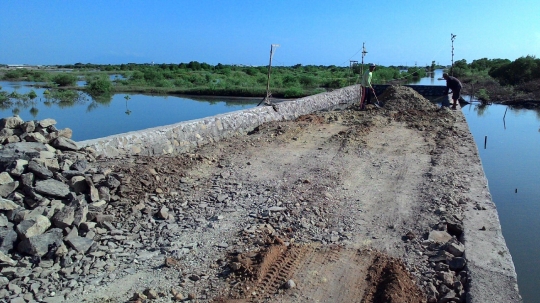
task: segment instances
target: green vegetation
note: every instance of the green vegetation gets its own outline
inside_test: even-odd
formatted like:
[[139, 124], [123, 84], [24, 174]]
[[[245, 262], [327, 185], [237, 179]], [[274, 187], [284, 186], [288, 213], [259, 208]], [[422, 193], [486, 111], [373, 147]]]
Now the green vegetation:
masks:
[[[48, 88], [61, 87], [72, 89], [84, 90], [93, 96], [101, 96], [116, 93], [138, 93], [173, 94], [261, 97], [266, 95], [267, 74], [268, 66], [213, 65], [192, 61], [188, 63], [151, 65], [130, 63], [118, 65], [101, 65], [77, 63], [73, 65], [63, 65], [56, 68], [72, 70], [69, 72], [56, 73], [21, 69], [7, 71], [3, 75], [2, 79], [11, 80], [40, 79]], [[293, 66], [272, 66], [270, 89], [273, 97], [295, 98], [319, 93], [359, 83], [362, 69], [360, 65], [355, 65], [352, 69], [348, 67], [305, 65], [297, 64]], [[393, 66], [387, 67], [379, 65], [373, 74], [373, 84], [383, 84], [390, 80], [419, 78], [425, 75], [424, 68], [411, 68], [406, 74], [399, 71], [407, 68]], [[79, 87], [75, 86], [77, 79], [83, 79], [87, 81], [86, 87]], [[117, 75], [113, 81], [109, 80], [109, 75]], [[362, 70], [367, 70], [367, 64]]]
[[107, 75], [97, 75], [90, 80], [87, 85], [87, 92], [92, 96], [96, 96], [109, 95], [111, 94], [113, 90], [113, 86]]
[[[512, 61], [505, 59], [490, 59], [484, 58], [475, 60], [469, 64], [464, 60], [459, 60], [455, 62], [453, 72], [456, 77], [460, 78], [466, 89], [471, 90], [480, 100], [487, 101], [501, 101], [540, 100], [540, 60], [532, 56], [525, 56]], [[466, 91], [467, 94], [471, 93]]]
[[77, 80], [77, 76], [71, 73], [70, 73], [65, 72], [54, 75], [52, 78], [52, 82], [61, 87], [66, 86], [71, 86], [75, 85]]

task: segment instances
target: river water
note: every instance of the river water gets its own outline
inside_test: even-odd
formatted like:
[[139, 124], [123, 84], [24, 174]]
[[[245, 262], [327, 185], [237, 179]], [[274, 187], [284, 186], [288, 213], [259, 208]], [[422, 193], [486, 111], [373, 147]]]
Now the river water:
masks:
[[[501, 105], [480, 106], [477, 102], [462, 108], [478, 148], [493, 200], [497, 207], [505, 239], [512, 255], [518, 276], [518, 284], [525, 303], [540, 303], [540, 236], [540, 132], [540, 111], [516, 109]], [[83, 100], [73, 105], [64, 107], [60, 104], [48, 104], [38, 99], [43, 99], [43, 89], [34, 89], [39, 97], [30, 104], [21, 104], [6, 108], [0, 108], [0, 117], [11, 116], [16, 109], [23, 120], [37, 120], [47, 118], [56, 118], [58, 128], [70, 127], [73, 131], [73, 137], [75, 141], [97, 138], [120, 133], [176, 123], [256, 106], [260, 99], [195, 98], [189, 97], [130, 95], [130, 99], [126, 101], [124, 94], [115, 94], [111, 100], [101, 103], [91, 99]], [[3, 91], [25, 93], [32, 89], [27, 82], [0, 82]], [[442, 77], [442, 70], [436, 70], [433, 77], [427, 77], [410, 84], [425, 85], [445, 85], [445, 81], [438, 79]], [[487, 135], [487, 143], [484, 149], [484, 143]]]
[[[480, 106], [478, 103], [464, 106], [462, 110], [466, 118], [477, 145], [493, 200], [496, 204], [504, 236], [514, 262], [518, 278], [519, 289], [525, 303], [540, 302], [540, 232], [540, 162], [540, 111], [517, 109], [501, 105]], [[484, 149], [486, 137], [487, 143]]]

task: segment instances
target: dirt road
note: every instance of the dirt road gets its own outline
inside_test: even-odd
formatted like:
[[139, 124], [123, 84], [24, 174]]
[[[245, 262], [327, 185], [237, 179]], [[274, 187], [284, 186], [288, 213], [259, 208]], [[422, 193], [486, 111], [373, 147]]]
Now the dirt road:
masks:
[[83, 300], [142, 301], [150, 295], [159, 303], [187, 297], [202, 302], [441, 302], [464, 302], [469, 281], [463, 250], [463, 208], [468, 202], [467, 193], [470, 189], [458, 150], [463, 138], [470, 140], [471, 136], [455, 126], [457, 113], [448, 109], [440, 110], [409, 88], [400, 88], [378, 97], [387, 104], [381, 109], [369, 106], [366, 112], [355, 108], [300, 117], [295, 121], [278, 122], [261, 125], [247, 136], [229, 139], [205, 146], [191, 154], [173, 157], [133, 158], [100, 163], [122, 176], [121, 195], [126, 202], [109, 208], [123, 229], [133, 237], [123, 254], [116, 258], [118, 274], [82, 296]]

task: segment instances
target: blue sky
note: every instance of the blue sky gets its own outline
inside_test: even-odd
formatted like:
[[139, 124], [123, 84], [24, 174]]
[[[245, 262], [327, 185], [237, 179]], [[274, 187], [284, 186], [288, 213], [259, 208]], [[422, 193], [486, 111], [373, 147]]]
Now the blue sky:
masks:
[[366, 43], [367, 54], [364, 61], [387, 65], [425, 65], [434, 60], [441, 64], [451, 64], [451, 33], [456, 34], [454, 60], [465, 59], [469, 62], [483, 57], [515, 59], [527, 55], [540, 56], [540, 0], [457, 0], [453, 1], [393, 0], [356, 1], [322, 0], [298, 1], [221, 0], [119, 1], [80, 0], [72, 1], [37, 0], [31, 1], [0, 0], [0, 64], [61, 64], [86, 63], [113, 64], [135, 62], [177, 63], [193, 61], [228, 64], [268, 65], [270, 44], [280, 44], [274, 56], [274, 64], [287, 66], [297, 64], [334, 65], [349, 66], [349, 60], [361, 60], [362, 41]]

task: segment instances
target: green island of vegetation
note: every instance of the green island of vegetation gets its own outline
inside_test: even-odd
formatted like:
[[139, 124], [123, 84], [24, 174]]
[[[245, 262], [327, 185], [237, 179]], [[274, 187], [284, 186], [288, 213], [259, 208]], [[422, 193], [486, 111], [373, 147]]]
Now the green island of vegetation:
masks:
[[[0, 65], [0, 79], [8, 81], [33, 81], [38, 86], [48, 88], [44, 95], [46, 102], [54, 102], [66, 106], [82, 99], [86, 99], [84, 92], [99, 102], [110, 102], [113, 94], [118, 93], [132, 94], [136, 93], [166, 95], [194, 95], [240, 97], [265, 97], [268, 78], [268, 66], [214, 65], [193, 61], [188, 63], [172, 64], [137, 64], [133, 63], [114, 65], [83, 64], [61, 65], [33, 68], [10, 68], [6, 65]], [[463, 94], [473, 95], [483, 101], [496, 102], [537, 102], [540, 98], [540, 60], [532, 56], [525, 56], [512, 61], [505, 59], [479, 59], [468, 63], [464, 60], [458, 60], [449, 71], [461, 80], [464, 85]], [[293, 66], [273, 66], [271, 70], [270, 89], [273, 98], [298, 98], [332, 90], [359, 83], [362, 72], [368, 67], [357, 64], [350, 67], [304, 65], [298, 64]], [[373, 75], [373, 84], [406, 83], [426, 76], [428, 72], [440, 67], [433, 62], [431, 66], [419, 67], [391, 66], [378, 66]], [[0, 106], [6, 108], [11, 100], [33, 101], [37, 96], [33, 90], [29, 94], [8, 93], [0, 89]], [[85, 81], [86, 85], [78, 86], [77, 81]]]

